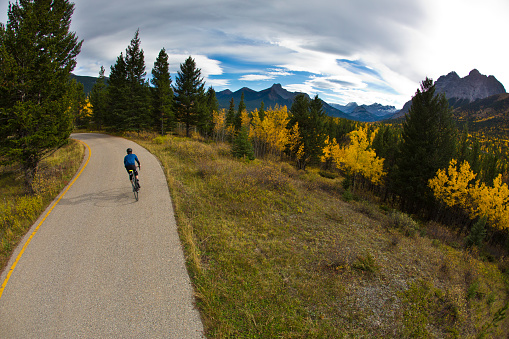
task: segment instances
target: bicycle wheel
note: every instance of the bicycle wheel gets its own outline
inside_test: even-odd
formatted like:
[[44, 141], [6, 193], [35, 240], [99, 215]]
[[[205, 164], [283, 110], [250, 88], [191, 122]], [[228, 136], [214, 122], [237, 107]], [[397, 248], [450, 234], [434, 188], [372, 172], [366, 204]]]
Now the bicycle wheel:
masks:
[[131, 179], [131, 182], [134, 196], [136, 201], [138, 201], [138, 188], [137, 190], [134, 174]]

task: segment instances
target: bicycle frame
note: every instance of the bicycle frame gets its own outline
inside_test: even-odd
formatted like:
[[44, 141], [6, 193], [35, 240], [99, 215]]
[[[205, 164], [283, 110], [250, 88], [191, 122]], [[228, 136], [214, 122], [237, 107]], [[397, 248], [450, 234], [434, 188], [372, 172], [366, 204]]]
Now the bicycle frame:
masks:
[[139, 190], [136, 184], [136, 177], [133, 170], [129, 170], [129, 173], [130, 181], [132, 185], [133, 193], [136, 201], [138, 201], [138, 192]]

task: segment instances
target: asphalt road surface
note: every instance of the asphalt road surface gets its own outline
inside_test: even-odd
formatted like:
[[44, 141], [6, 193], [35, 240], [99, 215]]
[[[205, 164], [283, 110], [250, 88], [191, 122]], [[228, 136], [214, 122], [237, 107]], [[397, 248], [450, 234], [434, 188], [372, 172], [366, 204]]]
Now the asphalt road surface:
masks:
[[[6, 284], [0, 299], [0, 338], [203, 338], [203, 328], [199, 313], [194, 307], [193, 291], [185, 266], [183, 252], [178, 236], [170, 197], [163, 171], [157, 159], [137, 144], [124, 139], [98, 134], [84, 133], [71, 136], [86, 143], [91, 149], [90, 161], [76, 181], [47, 217], [20, 257], [21, 248], [46, 212], [38, 220], [16, 250], [0, 278], [0, 284], [4, 283], [15, 259], [19, 259]], [[139, 202], [135, 201], [127, 174], [123, 166], [123, 158], [129, 146], [141, 161]]]

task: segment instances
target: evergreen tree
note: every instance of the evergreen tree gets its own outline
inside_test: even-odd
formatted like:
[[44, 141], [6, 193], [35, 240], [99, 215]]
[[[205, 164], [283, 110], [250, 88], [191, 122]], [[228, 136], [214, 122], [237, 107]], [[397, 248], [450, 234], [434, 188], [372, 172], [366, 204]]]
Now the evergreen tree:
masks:
[[75, 6], [66, 0], [25, 0], [9, 5], [7, 26], [0, 24], [0, 161], [10, 163], [18, 162], [24, 170], [27, 187], [32, 192], [31, 184], [36, 173], [38, 163], [49, 153], [66, 142], [71, 132], [73, 116], [69, 108], [72, 102], [73, 86], [70, 80], [70, 74], [76, 65], [76, 58], [82, 46], [74, 32], [70, 32], [71, 19]]
[[244, 102], [244, 92], [241, 93], [241, 98], [239, 104], [237, 113], [236, 113], [234, 122], [235, 130], [238, 131], [240, 130], [242, 123], [242, 112], [246, 110], [246, 106]]
[[71, 80], [72, 95], [73, 99], [70, 108], [74, 117], [74, 126], [78, 128], [87, 128], [90, 122], [90, 117], [86, 108], [87, 104], [87, 99], [84, 90], [84, 85], [78, 82], [74, 79]]
[[291, 108], [291, 116], [288, 127], [291, 130], [297, 123], [299, 128], [300, 140], [294, 149], [303, 149], [303, 153], [297, 166], [301, 169], [305, 169], [306, 165], [311, 162], [318, 162], [323, 154], [323, 149], [325, 146], [326, 132], [326, 117], [322, 102], [317, 95], [311, 102], [305, 94], [298, 94], [295, 98]]
[[105, 118], [107, 109], [107, 89], [105, 77], [105, 70], [102, 65], [99, 72], [99, 76], [91, 91], [90, 96], [90, 102], [92, 106], [93, 112], [92, 118], [94, 122], [97, 129], [102, 129], [105, 122]]
[[241, 128], [235, 137], [233, 141], [232, 148], [232, 153], [234, 157], [241, 158], [246, 158], [250, 160], [254, 160], [255, 159], [253, 146], [249, 140], [248, 133], [245, 127], [241, 127]]
[[141, 42], [139, 36], [139, 30], [137, 30], [129, 46], [127, 47], [125, 59], [128, 88], [128, 104], [126, 112], [124, 114], [124, 122], [122, 126], [124, 130], [140, 130], [147, 129], [152, 126], [151, 111], [149, 96], [149, 90], [147, 82], [145, 80], [146, 75], [145, 68], [144, 52], [141, 48]]
[[226, 126], [234, 126], [235, 118], [236, 113], [235, 112], [234, 98], [232, 97], [230, 101], [229, 108], [226, 115]]
[[205, 95], [205, 107], [202, 111], [199, 121], [198, 126], [200, 133], [205, 136], [209, 136], [212, 134], [214, 127], [214, 120], [213, 122], [214, 112], [219, 112], [219, 104], [217, 100], [216, 93], [213, 87], [209, 87]]
[[402, 143], [396, 164], [398, 168], [394, 172], [394, 187], [401, 198], [403, 208], [411, 212], [429, 211], [433, 200], [431, 192], [428, 186], [428, 180], [434, 177], [438, 169], [446, 168], [454, 153], [455, 147], [455, 130], [448, 102], [443, 94], [435, 95], [435, 87], [432, 80], [428, 78], [421, 83], [421, 88], [412, 99], [412, 105], [403, 124]]
[[260, 105], [259, 116], [262, 121], [263, 121], [265, 117], [265, 106], [263, 101], [262, 100]]
[[201, 70], [196, 67], [195, 59], [188, 57], [184, 63], [180, 65], [180, 70], [177, 75], [176, 80], [176, 86], [174, 87], [177, 118], [181, 122], [185, 124], [186, 130], [186, 136], [190, 137], [190, 128], [197, 125], [201, 112], [204, 107], [203, 103], [205, 95], [204, 94], [204, 85], [203, 78], [201, 78]]
[[173, 91], [171, 85], [172, 82], [169, 70], [168, 56], [164, 48], [160, 52], [154, 64], [154, 67], [152, 71], [152, 85], [154, 86], [152, 91], [153, 97], [153, 115], [154, 121], [161, 134], [164, 135], [167, 129], [173, 129], [176, 123], [173, 111]]
[[110, 76], [108, 82], [106, 102], [107, 104], [107, 110], [104, 116], [104, 121], [106, 125], [113, 128], [123, 130], [124, 116], [129, 104], [128, 99], [128, 88], [126, 63], [122, 52], [117, 59], [115, 64], [110, 67]]

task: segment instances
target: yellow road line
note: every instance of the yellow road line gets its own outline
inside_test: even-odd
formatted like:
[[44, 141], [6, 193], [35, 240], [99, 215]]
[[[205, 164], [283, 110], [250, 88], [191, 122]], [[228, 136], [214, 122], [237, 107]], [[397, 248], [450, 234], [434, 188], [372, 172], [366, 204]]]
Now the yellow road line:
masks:
[[79, 140], [78, 140], [86, 146], [88, 150], [88, 157], [84, 165], [76, 176], [71, 182], [60, 196], [52, 206], [37, 226], [25, 243], [22, 248], [16, 259], [12, 265], [3, 283], [0, 288], [0, 299], [13, 271], [17, 265], [19, 261], [25, 250], [40, 227], [55, 207], [65, 195], [70, 188], [80, 176], [85, 168], [87, 166], [91, 156], [91, 151], [89, 146], [85, 143]]

